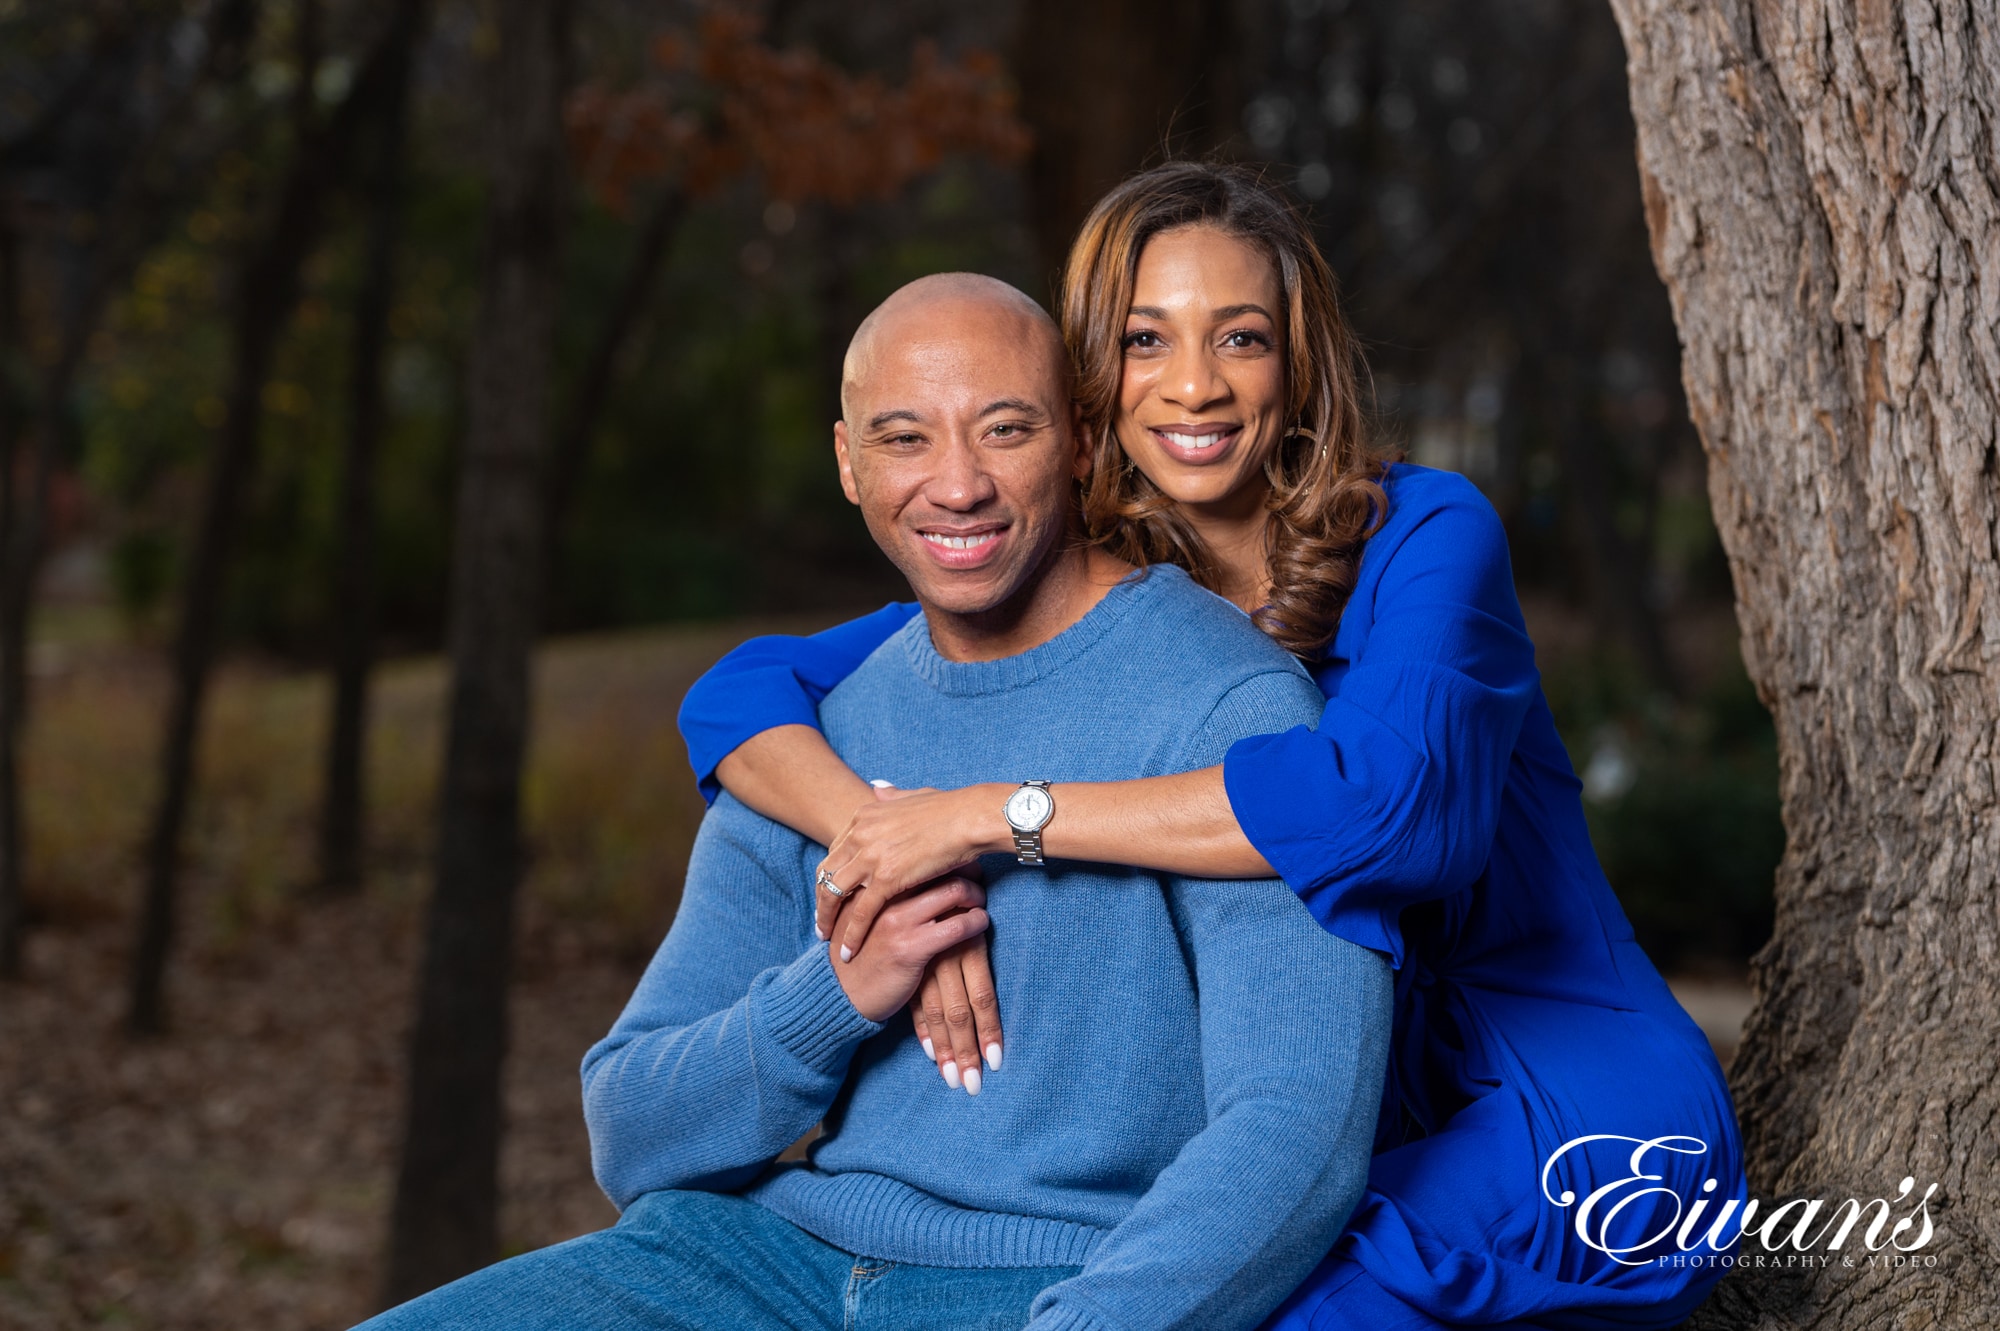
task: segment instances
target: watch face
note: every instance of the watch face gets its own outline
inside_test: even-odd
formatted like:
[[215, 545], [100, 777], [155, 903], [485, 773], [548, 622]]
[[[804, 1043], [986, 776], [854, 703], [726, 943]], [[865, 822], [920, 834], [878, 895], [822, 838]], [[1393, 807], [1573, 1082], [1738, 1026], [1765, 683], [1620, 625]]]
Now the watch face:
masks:
[[1044, 824], [1052, 814], [1052, 799], [1048, 792], [1038, 787], [1023, 787], [1015, 792], [1007, 802], [1005, 811], [1007, 819], [1012, 826], [1023, 831], [1032, 831]]

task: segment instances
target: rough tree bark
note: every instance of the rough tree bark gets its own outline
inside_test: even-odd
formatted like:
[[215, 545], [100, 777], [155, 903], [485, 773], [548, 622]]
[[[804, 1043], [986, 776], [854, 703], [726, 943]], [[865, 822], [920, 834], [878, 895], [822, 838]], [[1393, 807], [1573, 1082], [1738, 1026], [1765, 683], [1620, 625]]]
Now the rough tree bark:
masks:
[[365, 838], [365, 756], [375, 624], [376, 459], [385, 425], [383, 372], [395, 283], [395, 260], [403, 194], [411, 70], [423, 18], [422, 5], [411, 5], [400, 18], [408, 27], [395, 41], [362, 188], [367, 219], [361, 282], [355, 301], [348, 413], [340, 480], [340, 516], [334, 574], [335, 633], [332, 700], [320, 826], [320, 885], [326, 891], [347, 891], [359, 887]]
[[383, 1293], [395, 1303], [491, 1262], [496, 1255], [501, 1092], [516, 889], [521, 871], [519, 795], [528, 716], [529, 660], [544, 568], [543, 499], [539, 488], [547, 434], [562, 176], [562, 100], [567, 72], [567, 0], [493, 0], [497, 44], [488, 69], [489, 181], [481, 308], [468, 361], [468, 426], [457, 495], [450, 643], [453, 674], [434, 887], [412, 1044], [406, 1122]]
[[[127, 1028], [135, 1035], [154, 1035], [165, 1028], [164, 975], [176, 922], [181, 851], [193, 792], [195, 754], [215, 651], [222, 598], [242, 496], [255, 462], [262, 421], [262, 396], [277, 345], [299, 296], [302, 268], [322, 232], [329, 195], [344, 178], [355, 134], [381, 99], [402, 25], [396, 20], [371, 49], [347, 95], [323, 125], [303, 134], [267, 230], [239, 273], [231, 317], [230, 379], [225, 398], [226, 416], [212, 457], [188, 573], [182, 587], [159, 790], [146, 848], [144, 892], [128, 997]], [[399, 10], [408, 11], [416, 0], [400, 0]]]
[[2000, 1296], [2000, 1158], [1994, 1149], [2000, 1045], [2000, 819], [1993, 808], [2000, 725], [2000, 560], [1996, 560], [1996, 404], [2000, 404], [2000, 179], [2000, 10], [1983, 0], [1612, 0], [1626, 40], [1648, 225], [1683, 338], [1686, 391], [1709, 458], [1711, 499], [1735, 579], [1745, 662], [1778, 725], [1788, 849], [1777, 874], [1777, 932], [1753, 966], [1757, 999], [1732, 1076], [1755, 1190], [1764, 1197], [1893, 1197], [1904, 1176], [1935, 1184], [1936, 1269], [1738, 1272], [1697, 1319], [1705, 1326], [1896, 1328], [1989, 1326]]

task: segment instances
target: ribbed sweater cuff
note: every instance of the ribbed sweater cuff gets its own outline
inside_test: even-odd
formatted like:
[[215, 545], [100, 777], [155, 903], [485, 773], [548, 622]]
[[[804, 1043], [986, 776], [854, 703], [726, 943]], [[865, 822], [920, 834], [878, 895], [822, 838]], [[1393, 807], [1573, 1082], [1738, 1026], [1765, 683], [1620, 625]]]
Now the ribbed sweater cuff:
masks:
[[762, 994], [761, 1018], [770, 1037], [808, 1066], [820, 1070], [832, 1070], [857, 1044], [883, 1029], [883, 1025], [866, 1018], [853, 1007], [833, 970], [826, 944], [817, 944], [776, 975]]

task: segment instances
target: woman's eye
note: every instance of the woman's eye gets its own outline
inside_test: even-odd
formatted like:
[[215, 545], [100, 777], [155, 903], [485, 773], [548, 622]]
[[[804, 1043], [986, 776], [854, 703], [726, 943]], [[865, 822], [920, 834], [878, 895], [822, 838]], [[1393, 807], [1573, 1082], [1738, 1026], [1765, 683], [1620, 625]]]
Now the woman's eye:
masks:
[[1251, 330], [1238, 330], [1226, 335], [1224, 341], [1226, 346], [1235, 349], [1244, 349], [1269, 346], [1269, 340], [1259, 333]]
[[1156, 333], [1150, 330], [1140, 330], [1129, 334], [1124, 339], [1124, 346], [1129, 349], [1150, 349], [1160, 345], [1160, 341]]

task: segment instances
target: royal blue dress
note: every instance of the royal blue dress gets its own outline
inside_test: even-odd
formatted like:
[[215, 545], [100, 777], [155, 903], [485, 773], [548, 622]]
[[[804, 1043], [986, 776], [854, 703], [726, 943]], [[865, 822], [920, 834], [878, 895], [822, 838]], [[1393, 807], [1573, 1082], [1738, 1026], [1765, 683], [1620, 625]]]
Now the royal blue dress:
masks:
[[[1329, 1257], [1266, 1323], [1271, 1328], [1663, 1328], [1681, 1321], [1724, 1274], [1720, 1262], [1685, 1257], [1724, 1200], [1746, 1196], [1734, 1106], [1711, 1048], [1637, 944], [1592, 851], [1573, 770], [1544, 698], [1515, 591], [1503, 527], [1478, 489], [1455, 474], [1397, 463], [1385, 477], [1389, 516], [1367, 546], [1335, 640], [1314, 674], [1328, 700], [1319, 725], [1241, 741], [1223, 765], [1230, 804], [1249, 839], [1330, 932], [1387, 954], [1396, 968], [1395, 1036], [1368, 1188]], [[698, 682], [683, 703], [681, 727], [705, 794], [715, 795], [714, 767], [744, 739], [780, 723], [816, 724], [815, 703], [917, 610], [902, 603], [811, 637], [766, 637], [744, 643]], [[1292, 1021], [1338, 1018], [1338, 1014], [1272, 1013], [1273, 1039]], [[1631, 1162], [1635, 1142], [1672, 1136], [1677, 1142]], [[1677, 1223], [1698, 1198], [1709, 1206], [1697, 1227]], [[1597, 1189], [1606, 1190], [1580, 1232], [1576, 1213]], [[1548, 1159], [1577, 1138], [1595, 1136], [1548, 1169]]]

